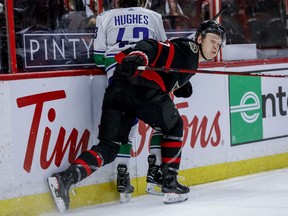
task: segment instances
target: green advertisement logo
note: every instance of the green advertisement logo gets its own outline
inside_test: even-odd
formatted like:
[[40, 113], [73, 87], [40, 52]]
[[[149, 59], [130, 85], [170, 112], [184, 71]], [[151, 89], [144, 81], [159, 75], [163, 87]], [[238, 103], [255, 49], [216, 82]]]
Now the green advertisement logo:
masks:
[[235, 145], [247, 143], [263, 139], [263, 133], [262, 110], [261, 83], [261, 77], [229, 76], [229, 88], [230, 96], [229, 94], [230, 106], [231, 144], [232, 146]]

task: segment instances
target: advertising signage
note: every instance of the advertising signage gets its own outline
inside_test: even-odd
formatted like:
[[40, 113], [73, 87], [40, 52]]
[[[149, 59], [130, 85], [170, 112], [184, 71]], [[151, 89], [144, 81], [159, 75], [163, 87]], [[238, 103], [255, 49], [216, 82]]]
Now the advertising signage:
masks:
[[288, 87], [286, 79], [271, 79], [267, 78], [243, 76], [244, 77], [230, 76], [229, 81], [230, 104], [231, 140], [231, 146], [235, 145], [271, 139], [288, 136], [287, 126], [288, 128], [288, 117], [287, 113], [288, 107]]
[[62, 31], [60, 32], [45, 33], [41, 32], [31, 33], [27, 32], [22, 35], [23, 45], [23, 69], [27, 71], [36, 70], [41, 70], [49, 68], [74, 69], [73, 68], [85, 67], [87, 68], [96, 67], [93, 58], [93, 33], [77, 32], [66, 32]]

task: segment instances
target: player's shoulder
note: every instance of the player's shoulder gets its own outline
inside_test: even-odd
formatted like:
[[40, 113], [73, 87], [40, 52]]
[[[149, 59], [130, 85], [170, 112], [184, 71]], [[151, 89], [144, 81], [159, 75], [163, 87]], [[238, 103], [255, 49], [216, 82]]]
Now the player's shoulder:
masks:
[[126, 9], [128, 13], [129, 12], [134, 12], [143, 14], [147, 15], [152, 16], [162, 17], [163, 16], [159, 13], [155, 11], [141, 7], [131, 7], [129, 8], [120, 8], [122, 9]]
[[193, 53], [197, 54], [199, 50], [198, 48], [198, 44], [193, 40], [189, 38], [179, 37], [175, 38], [173, 38], [168, 41], [172, 42], [175, 45], [179, 46], [177, 47], [182, 47], [181, 49], [183, 50], [188, 49], [190, 52], [190, 49]]
[[107, 10], [105, 11], [104, 11], [97, 15], [98, 17], [102, 17], [107, 15], [107, 14], [111, 13], [112, 10]]
[[105, 22], [103, 23], [109, 22], [110, 19], [111, 21], [112, 17], [116, 16], [114, 15], [119, 13], [118, 10], [119, 9], [111, 9], [109, 10], [103, 11], [103, 12], [97, 15], [96, 20], [99, 20], [99, 22]]
[[170, 41], [178, 41], [189, 42], [196, 43], [194, 40], [194, 39], [186, 37], [173, 37], [168, 40]]
[[152, 10], [147, 9], [142, 7], [133, 7], [129, 8], [119, 8], [108, 10], [103, 12], [98, 15], [100, 19], [107, 19], [108, 17], [112, 17], [116, 15], [126, 14], [130, 12], [134, 12], [144, 14], [150, 16], [157, 17], [162, 19], [162, 15], [159, 13]]
[[116, 14], [126, 13], [127, 12], [126, 8], [114, 8], [116, 9], [111, 9], [104, 11], [97, 16], [102, 17], [107, 17], [114, 16]]

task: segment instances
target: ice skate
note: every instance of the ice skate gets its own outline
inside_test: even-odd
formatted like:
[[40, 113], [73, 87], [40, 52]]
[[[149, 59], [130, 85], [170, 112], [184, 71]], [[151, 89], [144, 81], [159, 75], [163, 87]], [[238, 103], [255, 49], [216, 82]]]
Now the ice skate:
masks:
[[117, 190], [120, 194], [120, 202], [123, 203], [130, 201], [133, 191], [134, 193], [134, 188], [130, 183], [130, 179], [129, 174], [127, 171], [127, 166], [123, 164], [119, 164], [117, 168]]
[[164, 204], [170, 204], [182, 202], [186, 201], [188, 198], [188, 194], [190, 191], [189, 187], [182, 185], [177, 181], [177, 173], [175, 172], [168, 172], [167, 174], [163, 175], [162, 190], [162, 191], [164, 194]]
[[161, 166], [155, 165], [156, 158], [155, 155], [149, 155], [148, 158], [148, 162], [149, 166], [148, 168], [146, 180], [147, 184], [146, 188], [146, 192], [153, 195], [158, 195], [162, 196], [164, 195], [161, 191], [162, 177], [162, 173], [160, 167]]
[[47, 182], [48, 180], [48, 185], [55, 202], [56, 205], [59, 211], [62, 213], [68, 210], [69, 208], [70, 199], [69, 196], [69, 190], [72, 184], [72, 175], [67, 174], [69, 173], [62, 174], [64, 173], [59, 173], [52, 175], [52, 177], [48, 177]]
[[70, 186], [77, 183], [78, 178], [76, 169], [78, 169], [73, 165], [66, 170], [62, 172], [54, 174], [50, 177], [47, 178], [49, 188], [54, 199], [54, 201], [59, 211], [62, 213], [68, 210], [70, 202], [69, 193]]

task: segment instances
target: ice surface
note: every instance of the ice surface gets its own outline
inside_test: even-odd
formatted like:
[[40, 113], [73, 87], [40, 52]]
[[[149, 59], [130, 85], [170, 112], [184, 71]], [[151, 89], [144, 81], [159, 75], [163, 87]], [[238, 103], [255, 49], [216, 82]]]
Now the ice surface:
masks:
[[[118, 202], [114, 202], [76, 209], [72, 209], [63, 215], [68, 216], [91, 216], [95, 215], [112, 216], [162, 216], [247, 216], [288, 216], [288, 169], [282, 169], [273, 171], [256, 174], [215, 182], [190, 187], [191, 190], [188, 201], [181, 203], [168, 205], [164, 205], [162, 201], [163, 197], [150, 195], [145, 195], [133, 198], [129, 203], [121, 204]], [[51, 213], [44, 216], [53, 216], [60, 215], [60, 213]]]

